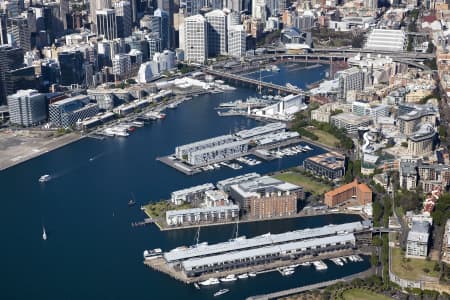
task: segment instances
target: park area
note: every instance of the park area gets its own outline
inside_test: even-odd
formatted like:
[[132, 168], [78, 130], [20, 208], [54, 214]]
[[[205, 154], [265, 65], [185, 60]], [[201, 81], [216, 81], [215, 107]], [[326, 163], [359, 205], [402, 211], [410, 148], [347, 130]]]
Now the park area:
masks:
[[315, 179], [294, 171], [289, 171], [277, 174], [274, 177], [280, 180], [288, 182], [297, 185], [302, 186], [306, 192], [309, 192], [314, 195], [322, 195], [331, 189], [332, 187]]
[[318, 137], [318, 142], [327, 146], [334, 148], [338, 145], [340, 141], [333, 135], [323, 130], [310, 128], [311, 132]]
[[432, 277], [433, 278], [439, 277], [439, 272], [435, 270], [435, 266], [436, 262], [434, 261], [424, 259], [406, 258], [403, 251], [399, 248], [392, 248], [392, 255], [391, 259], [392, 265], [392, 271], [398, 276], [405, 279], [412, 280], [421, 280]]
[[391, 300], [392, 298], [386, 296], [381, 294], [376, 293], [366, 289], [356, 288], [352, 289], [350, 289], [343, 292], [342, 297], [345, 300]]

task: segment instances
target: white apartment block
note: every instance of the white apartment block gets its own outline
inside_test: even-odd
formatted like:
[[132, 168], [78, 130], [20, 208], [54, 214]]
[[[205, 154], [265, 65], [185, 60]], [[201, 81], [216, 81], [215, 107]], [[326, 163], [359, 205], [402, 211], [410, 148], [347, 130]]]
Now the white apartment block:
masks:
[[246, 49], [246, 32], [244, 29], [243, 25], [233, 25], [235, 26], [230, 26], [228, 32], [228, 55], [235, 57], [242, 57], [245, 55]]
[[227, 55], [227, 17], [223, 11], [217, 9], [205, 14], [205, 17], [208, 24], [208, 56], [212, 57], [219, 55]]
[[348, 91], [360, 91], [364, 89], [364, 72], [360, 68], [353, 67], [339, 72], [339, 99], [342, 101], [346, 100]]
[[406, 257], [419, 258], [426, 258], [428, 253], [428, 249], [429, 231], [430, 224], [427, 222], [413, 222], [412, 228], [408, 234], [407, 241]]
[[20, 90], [13, 94], [8, 96], [7, 99], [11, 123], [24, 126], [29, 126], [37, 124], [46, 120], [47, 119], [46, 104], [46, 99], [45, 95], [37, 92], [37, 90]]
[[205, 19], [202, 15], [195, 15], [185, 19], [184, 28], [184, 41], [185, 61], [190, 62], [203, 63], [207, 60], [208, 56], [208, 46], [207, 23]]
[[129, 75], [131, 70], [131, 60], [129, 55], [127, 54], [116, 54], [112, 60], [113, 70], [112, 74], [123, 77]]

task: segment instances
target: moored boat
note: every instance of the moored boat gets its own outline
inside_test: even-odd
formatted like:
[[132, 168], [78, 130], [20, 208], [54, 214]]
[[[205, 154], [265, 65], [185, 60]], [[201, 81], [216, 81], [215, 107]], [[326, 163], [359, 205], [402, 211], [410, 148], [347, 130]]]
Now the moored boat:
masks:
[[151, 250], [145, 250], [144, 249], [143, 256], [145, 260], [150, 260], [155, 259], [161, 257], [162, 257], [162, 249], [158, 248]]
[[237, 276], [239, 279], [246, 279], [250, 276], [246, 273], [242, 274], [241, 274]]
[[236, 281], [237, 279], [235, 275], [233, 274], [229, 274], [231, 275], [227, 275], [226, 277], [220, 279], [221, 282], [227, 282]]
[[210, 278], [204, 281], [198, 283], [201, 285], [206, 286], [218, 284], [221, 282], [216, 278]]

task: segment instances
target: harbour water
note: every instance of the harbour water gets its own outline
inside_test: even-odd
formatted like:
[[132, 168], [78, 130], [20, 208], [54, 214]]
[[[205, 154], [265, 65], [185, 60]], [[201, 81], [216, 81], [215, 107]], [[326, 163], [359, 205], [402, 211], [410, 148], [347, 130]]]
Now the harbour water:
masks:
[[[239, 117], [220, 118], [213, 109], [221, 102], [241, 99], [254, 94], [254, 90], [239, 89], [222, 94], [200, 96], [182, 104], [176, 109], [168, 111], [166, 119], [157, 121], [143, 128], [138, 128], [129, 138], [109, 138], [104, 140], [84, 139], [32, 160], [0, 172], [1, 199], [0, 224], [2, 231], [0, 290], [2, 299], [208, 299], [221, 287], [197, 290], [151, 270], [142, 263], [142, 250], [159, 247], [165, 250], [194, 243], [195, 229], [160, 232], [153, 226], [132, 228], [130, 224], [145, 217], [138, 207], [146, 202], [168, 197], [173, 190], [207, 182], [211, 182], [252, 171], [265, 173], [300, 164], [305, 157], [325, 151], [316, 147], [310, 152], [238, 170], [226, 168], [189, 177], [156, 161], [156, 157], [172, 153], [176, 145], [256, 126], [257, 121]], [[367, 260], [338, 267], [330, 262], [328, 271], [317, 272], [310, 268], [302, 270], [288, 278], [272, 273], [230, 284], [230, 292], [221, 299], [240, 299], [249, 296], [340, 277], [366, 269], [370, 265]], [[342, 223], [356, 220], [357, 216], [331, 215], [239, 225], [240, 233], [249, 236], [271, 232], [279, 232], [334, 223]], [[217, 242], [229, 239], [233, 233], [233, 224], [202, 229], [199, 241]], [[301, 87], [320, 78], [315, 69], [310, 71], [308, 76], [290, 82]], [[38, 177], [48, 173], [54, 178], [45, 184], [38, 184]], [[132, 194], [136, 197], [137, 205], [133, 207], [126, 205]], [[48, 237], [46, 241], [41, 240], [43, 224]]]

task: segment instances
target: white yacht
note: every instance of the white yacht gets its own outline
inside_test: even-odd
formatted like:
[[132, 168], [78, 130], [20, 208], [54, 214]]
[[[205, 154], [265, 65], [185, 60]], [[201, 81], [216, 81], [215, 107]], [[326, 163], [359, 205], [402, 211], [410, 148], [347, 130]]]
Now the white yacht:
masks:
[[251, 277], [255, 277], [258, 275], [254, 272], [251, 272], [247, 274], [249, 275], [247, 276]]
[[145, 260], [150, 260], [155, 259], [161, 257], [162, 257], [162, 249], [158, 248], [151, 250], [145, 250], [144, 249], [143, 256]]
[[46, 175], [42, 175], [39, 179], [39, 182], [43, 183], [44, 182], [50, 181], [51, 180], [51, 176], [48, 174], [44, 174]]
[[237, 276], [239, 279], [246, 279], [250, 276], [246, 273], [244, 273]]
[[237, 279], [237, 277], [233, 274], [229, 274], [231, 275], [227, 275], [226, 277], [220, 279], [221, 282], [229, 282], [236, 281]]
[[218, 284], [221, 282], [216, 278], [210, 278], [204, 281], [198, 283], [201, 285], [206, 286]]

